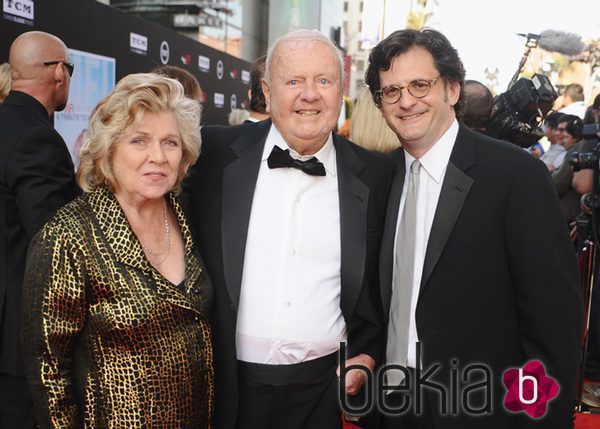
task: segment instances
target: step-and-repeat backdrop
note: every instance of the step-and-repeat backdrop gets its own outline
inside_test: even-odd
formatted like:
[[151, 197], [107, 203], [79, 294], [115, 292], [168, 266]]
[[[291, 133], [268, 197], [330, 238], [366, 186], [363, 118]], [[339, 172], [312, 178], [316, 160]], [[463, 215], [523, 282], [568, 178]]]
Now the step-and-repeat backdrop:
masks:
[[89, 116], [96, 103], [113, 88], [116, 81], [130, 73], [146, 72], [160, 65], [173, 65], [186, 69], [197, 77], [207, 98], [203, 106], [203, 124], [226, 124], [230, 110], [248, 106], [248, 94], [251, 64], [181, 35], [176, 32], [135, 16], [127, 14], [93, 0], [2, 0], [3, 6], [0, 22], [0, 63], [7, 62], [11, 42], [21, 33], [33, 30], [49, 32], [61, 38], [68, 45], [75, 70], [71, 84], [69, 103], [65, 111], [55, 114], [55, 125], [73, 152], [78, 143], [83, 139]]

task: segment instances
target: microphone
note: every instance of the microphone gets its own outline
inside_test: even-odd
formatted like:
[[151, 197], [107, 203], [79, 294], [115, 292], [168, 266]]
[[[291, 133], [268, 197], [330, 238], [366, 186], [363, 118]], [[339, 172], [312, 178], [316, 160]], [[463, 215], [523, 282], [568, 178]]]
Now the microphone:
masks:
[[582, 42], [581, 37], [573, 33], [569, 33], [555, 30], [545, 30], [540, 35], [538, 42], [538, 47], [551, 52], [555, 52], [570, 56], [581, 54], [585, 48], [585, 44]]

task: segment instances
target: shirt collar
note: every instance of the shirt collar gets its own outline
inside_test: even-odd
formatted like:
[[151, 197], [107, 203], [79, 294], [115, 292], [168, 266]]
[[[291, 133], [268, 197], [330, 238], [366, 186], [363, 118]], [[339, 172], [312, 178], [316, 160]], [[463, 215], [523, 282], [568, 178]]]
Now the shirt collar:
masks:
[[[441, 137], [419, 160], [422, 167], [437, 184], [441, 183], [455, 143], [459, 128], [458, 121], [455, 119], [445, 133]], [[405, 150], [405, 159], [406, 171], [409, 171], [411, 163], [416, 159]]]
[[266, 139], [261, 161], [266, 161], [275, 145], [284, 150], [289, 149], [292, 157], [297, 159], [306, 160], [315, 157], [323, 164], [327, 174], [336, 177], [337, 171], [335, 148], [333, 142], [332, 134], [330, 132], [328, 139], [320, 150], [313, 155], [309, 155], [305, 156], [297, 154], [293, 149], [291, 149], [275, 125], [271, 124], [270, 130]]

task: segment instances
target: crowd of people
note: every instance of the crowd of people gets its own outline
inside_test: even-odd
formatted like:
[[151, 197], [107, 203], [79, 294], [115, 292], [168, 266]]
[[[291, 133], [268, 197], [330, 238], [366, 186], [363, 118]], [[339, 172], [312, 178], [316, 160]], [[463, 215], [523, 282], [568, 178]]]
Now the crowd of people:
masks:
[[[336, 45], [316, 30], [297, 30], [281, 36], [252, 67], [249, 116], [231, 116], [236, 125], [199, 127], [203, 91], [192, 74], [170, 66], [124, 77], [94, 109], [79, 150], [76, 171], [63, 139], [52, 126], [51, 115], [66, 106], [73, 67], [66, 44], [51, 34], [33, 30], [17, 37], [10, 47], [10, 91], [0, 107], [0, 237], [0, 428], [244, 428], [335, 429], [347, 422], [366, 428], [448, 429], [571, 428], [576, 404], [585, 309], [575, 249], [567, 227], [580, 213], [579, 197], [593, 187], [589, 169], [574, 173], [567, 160], [574, 151], [585, 151], [577, 87], [564, 93], [576, 107], [544, 118], [550, 148], [539, 157], [490, 135], [484, 126], [493, 108], [493, 96], [479, 82], [467, 81], [459, 54], [441, 32], [430, 29], [393, 32], [371, 50], [366, 80], [353, 109], [348, 139], [335, 132], [343, 100], [343, 59]], [[509, 373], [517, 370], [539, 383], [547, 403], [528, 409], [530, 398], [506, 402]], [[590, 108], [600, 124], [599, 96]]]

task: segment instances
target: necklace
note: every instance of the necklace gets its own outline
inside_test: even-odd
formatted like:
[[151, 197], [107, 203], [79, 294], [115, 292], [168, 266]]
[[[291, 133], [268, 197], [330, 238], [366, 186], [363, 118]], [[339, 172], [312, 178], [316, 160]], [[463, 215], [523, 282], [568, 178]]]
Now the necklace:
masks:
[[146, 254], [151, 257], [155, 259], [155, 263], [160, 266], [164, 262], [168, 256], [170, 252], [171, 245], [170, 238], [170, 226], [167, 215], [167, 206], [165, 201], [163, 208], [163, 217], [165, 226], [165, 230], [166, 242], [165, 249], [159, 252], [153, 252], [147, 247], [143, 245], [142, 246]]

